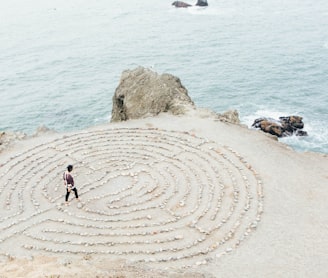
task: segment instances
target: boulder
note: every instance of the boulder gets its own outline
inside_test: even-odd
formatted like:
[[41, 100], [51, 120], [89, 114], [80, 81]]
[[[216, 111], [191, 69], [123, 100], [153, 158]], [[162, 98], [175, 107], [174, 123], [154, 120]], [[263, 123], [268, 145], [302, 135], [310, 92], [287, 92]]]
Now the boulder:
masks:
[[208, 6], [207, 0], [198, 0], [196, 4], [196, 6]]
[[218, 118], [222, 121], [234, 124], [240, 124], [239, 114], [237, 110], [229, 110], [221, 114], [218, 114]]
[[279, 117], [279, 121], [271, 118], [260, 118], [256, 119], [252, 125], [252, 127], [261, 129], [263, 131], [267, 133], [269, 133], [278, 137], [284, 137], [293, 135], [300, 136], [307, 136], [307, 132], [302, 130], [304, 126], [304, 124], [302, 120], [302, 117], [298, 116], [289, 116], [285, 117]]
[[171, 4], [174, 6], [178, 8], [182, 8], [180, 7], [185, 8], [193, 6], [189, 4], [181, 1], [175, 1]]
[[298, 116], [289, 116], [287, 117], [279, 117], [279, 121], [280, 120], [282, 124], [285, 129], [291, 132], [295, 131], [293, 130], [301, 129], [304, 127], [304, 123], [302, 121], [302, 117]]
[[21, 140], [25, 139], [27, 136], [25, 133], [19, 132], [4, 131], [0, 131], [0, 152], [2, 151], [15, 142]]
[[55, 131], [43, 125], [42, 125], [38, 127], [33, 135], [33, 137], [37, 137], [45, 134], [52, 134], [56, 133]]
[[[190, 4], [186, 3], [182, 1], [175, 1], [171, 4], [174, 6], [178, 8], [187, 8], [193, 6]], [[207, 0], [198, 0], [196, 4], [194, 5], [196, 6], [200, 6], [204, 7], [209, 5], [208, 4]]]
[[162, 112], [169, 112], [175, 115], [185, 114], [190, 108], [194, 108], [194, 104], [188, 95], [187, 89], [182, 84], [179, 78], [169, 74], [159, 74], [149, 69], [139, 67], [133, 70], [127, 70], [123, 72], [118, 86], [113, 97], [113, 105], [112, 109], [111, 122], [117, 122], [126, 120], [143, 118], [157, 115]]
[[283, 133], [283, 131], [282, 127], [278, 124], [274, 122], [271, 122], [267, 120], [264, 120], [260, 122], [260, 127], [264, 132], [269, 133], [273, 135], [275, 135], [279, 137], [282, 137]]

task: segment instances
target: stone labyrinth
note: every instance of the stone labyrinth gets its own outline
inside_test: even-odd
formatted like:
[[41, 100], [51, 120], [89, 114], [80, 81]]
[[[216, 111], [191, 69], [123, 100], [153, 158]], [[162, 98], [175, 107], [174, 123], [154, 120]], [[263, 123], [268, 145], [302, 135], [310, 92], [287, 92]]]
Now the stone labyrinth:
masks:
[[[0, 163], [0, 254], [14, 257], [39, 255], [104, 257], [110, 259], [122, 258], [135, 262], [145, 262], [156, 267], [156, 264], [180, 267], [188, 267], [204, 264], [223, 255], [234, 252], [250, 234], [256, 230], [263, 211], [262, 180], [244, 158], [227, 146], [220, 146], [216, 143], [189, 133], [156, 129], [129, 128], [107, 129], [90, 132], [84, 132], [62, 137], [51, 142], [36, 146], [8, 158]], [[80, 205], [71, 193], [69, 206], [64, 205], [65, 188], [63, 184], [62, 175], [68, 163], [74, 165], [73, 175], [81, 198]]]

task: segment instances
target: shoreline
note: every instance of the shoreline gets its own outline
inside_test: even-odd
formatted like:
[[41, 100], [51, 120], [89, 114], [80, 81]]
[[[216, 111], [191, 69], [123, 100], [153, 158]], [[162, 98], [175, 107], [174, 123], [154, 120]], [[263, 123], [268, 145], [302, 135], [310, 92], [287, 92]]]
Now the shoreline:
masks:
[[[53, 134], [64, 134], [72, 132], [76, 133], [110, 124], [113, 124], [108, 121], [107, 122], [103, 122], [82, 128], [77, 128], [70, 131], [66, 130], [60, 131], [53, 129], [48, 128], [47, 126], [41, 125], [34, 130], [28, 133], [22, 131], [6, 130], [0, 130], [0, 153], [6, 146], [11, 145], [12, 142], [24, 140], [41, 136], [48, 133]], [[257, 129], [247, 125], [246, 123], [241, 122], [235, 124], [252, 131], [258, 131], [262, 134], [270, 138], [283, 144], [294, 151], [298, 153], [310, 153], [322, 155], [328, 155], [328, 153], [322, 151], [306, 150], [301, 150], [293, 146], [293, 143], [285, 142], [291, 140], [295, 137], [298, 141], [301, 137], [293, 135], [287, 137], [279, 138], [268, 133], [265, 133]], [[207, 115], [203, 117], [216, 117], [219, 115], [223, 115], [229, 111], [224, 112], [221, 114], [207, 108], [196, 108], [197, 112], [205, 115]], [[3, 134], [9, 135], [5, 138], [5, 142], [1, 142], [1, 135]], [[204, 112], [198, 112], [202, 110]]]

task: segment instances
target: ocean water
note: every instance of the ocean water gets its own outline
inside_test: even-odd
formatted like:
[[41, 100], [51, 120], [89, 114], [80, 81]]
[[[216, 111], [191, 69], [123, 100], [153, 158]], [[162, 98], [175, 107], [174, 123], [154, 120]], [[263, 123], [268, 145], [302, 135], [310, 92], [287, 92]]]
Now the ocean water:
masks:
[[159, 73], [168, 72], [179, 77], [197, 106], [210, 108], [220, 113], [230, 109], [238, 109], [242, 122], [250, 126], [255, 118], [263, 116], [277, 117], [296, 114], [303, 117], [308, 137], [292, 137], [281, 140], [298, 151], [310, 151], [328, 153], [328, 0], [294, 0], [210, 0], [207, 8], [194, 7], [187, 9], [178, 9], [171, 6], [172, 0], [125, 0], [115, 1], [99, 0], [95, 1], [77, 0], [0, 0], [0, 130], [12, 130], [32, 133], [41, 125], [60, 131], [80, 129], [109, 121], [112, 107], [112, 98], [123, 70], [142, 66], [151, 68]]

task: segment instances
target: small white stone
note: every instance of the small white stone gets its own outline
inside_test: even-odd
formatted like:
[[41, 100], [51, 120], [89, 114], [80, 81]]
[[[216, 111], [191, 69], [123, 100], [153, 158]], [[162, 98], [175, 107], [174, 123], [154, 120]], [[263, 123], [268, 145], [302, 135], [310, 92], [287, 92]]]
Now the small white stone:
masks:
[[196, 264], [198, 266], [207, 264], [207, 261], [205, 260], [201, 261], [197, 261]]

